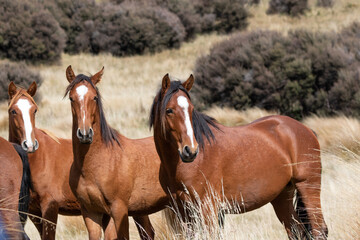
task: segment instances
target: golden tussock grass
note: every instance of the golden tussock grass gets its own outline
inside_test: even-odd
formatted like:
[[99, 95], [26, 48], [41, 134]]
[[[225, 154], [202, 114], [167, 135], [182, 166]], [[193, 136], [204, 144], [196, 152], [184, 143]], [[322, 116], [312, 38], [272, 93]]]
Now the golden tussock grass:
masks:
[[[39, 72], [45, 81], [38, 90], [42, 97], [36, 119], [36, 126], [50, 130], [58, 136], [70, 138], [72, 122], [70, 104], [67, 98], [63, 99], [63, 94], [68, 83], [65, 76], [65, 68], [71, 64], [75, 73], [94, 74], [105, 65], [105, 71], [102, 81], [98, 86], [103, 97], [106, 117], [110, 125], [128, 137], [137, 138], [152, 135], [147, 126], [147, 121], [151, 104], [163, 77], [166, 73], [184, 80], [193, 72], [195, 62], [198, 57], [208, 53], [212, 45], [231, 36], [212, 34], [199, 36], [192, 42], [186, 43], [179, 49], [167, 50], [157, 54], [119, 58], [106, 54], [95, 56], [88, 54], [71, 55], [63, 54], [61, 63], [54, 66], [43, 65], [31, 67], [33, 71]], [[358, 136], [360, 125], [357, 119], [344, 117], [326, 118], [313, 116], [304, 120], [304, 124], [317, 132], [322, 149], [323, 174], [322, 199], [324, 214], [330, 233], [329, 239], [359, 239], [360, 190], [358, 186], [360, 174], [359, 143]], [[315, 7], [315, 0], [310, 1], [311, 10], [299, 18], [292, 18], [281, 15], [265, 15], [269, 0], [262, 0], [260, 5], [249, 8], [252, 14], [247, 31], [252, 31], [258, 29], [279, 31], [285, 34], [290, 30], [303, 28], [314, 31], [338, 31], [359, 18], [360, 2], [356, 0], [336, 0], [334, 8], [326, 9]], [[224, 239], [287, 239], [285, 231], [269, 204], [255, 211], [239, 215], [227, 215], [225, 220]], [[276, 113], [255, 109], [238, 112], [234, 110], [214, 107], [206, 112], [227, 126], [243, 125], [260, 117]], [[57, 239], [87, 239], [86, 229], [81, 217], [70, 217], [60, 216], [57, 225]], [[179, 239], [179, 235], [169, 230], [161, 213], [157, 213], [150, 216], [159, 239]], [[0, 103], [0, 136], [8, 138], [7, 103]], [[25, 230], [31, 239], [41, 239], [29, 220]], [[134, 223], [130, 221], [131, 239], [139, 239]]]

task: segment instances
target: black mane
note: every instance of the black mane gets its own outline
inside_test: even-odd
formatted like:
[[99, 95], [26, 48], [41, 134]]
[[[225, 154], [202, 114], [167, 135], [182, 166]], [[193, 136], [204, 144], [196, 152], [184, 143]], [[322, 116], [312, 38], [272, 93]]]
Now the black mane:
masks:
[[81, 74], [80, 74], [76, 76], [76, 77], [69, 85], [66, 89], [66, 91], [64, 97], [68, 94], [71, 89], [77, 84], [83, 81], [85, 81], [89, 83], [96, 91], [97, 97], [98, 95], [97, 105], [99, 110], [100, 120], [101, 135], [106, 144], [111, 143], [113, 146], [114, 140], [120, 147], [120, 142], [118, 138], [118, 133], [114, 129], [109, 126], [106, 120], [104, 113], [102, 102], [102, 98], [100, 92], [99, 92], [97, 87], [92, 83], [91, 78], [85, 75]]
[[[154, 126], [155, 116], [160, 113], [160, 119], [161, 129], [163, 130], [163, 134], [165, 134], [165, 121], [166, 107], [169, 101], [173, 95], [179, 91], [183, 91], [188, 97], [191, 100], [189, 93], [187, 91], [182, 85], [180, 81], [171, 81], [170, 86], [164, 96], [162, 96], [161, 88], [158, 92], [153, 102], [149, 119], [149, 124], [150, 130]], [[215, 129], [219, 130], [219, 127], [217, 125], [217, 121], [213, 118], [209, 116], [199, 112], [194, 109], [192, 113], [192, 122], [194, 130], [194, 133], [196, 140], [201, 148], [204, 148], [204, 139], [206, 138], [211, 145], [211, 140], [213, 141], [215, 140], [215, 136], [210, 128], [210, 125], [214, 127]]]

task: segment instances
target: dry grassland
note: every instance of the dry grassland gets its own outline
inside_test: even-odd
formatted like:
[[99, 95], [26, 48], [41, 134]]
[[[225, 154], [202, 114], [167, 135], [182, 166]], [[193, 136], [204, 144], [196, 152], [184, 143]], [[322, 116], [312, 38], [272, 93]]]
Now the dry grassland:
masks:
[[[64, 91], [68, 83], [65, 76], [65, 68], [71, 64], [75, 73], [94, 74], [105, 65], [105, 73], [99, 87], [103, 97], [107, 119], [112, 126], [126, 136], [136, 138], [152, 135], [148, 128], [147, 123], [150, 106], [164, 74], [169, 73], [173, 76], [182, 79], [186, 79], [193, 70], [196, 59], [203, 54], [207, 54], [212, 45], [229, 37], [212, 34], [197, 37], [195, 41], [183, 44], [179, 50], [168, 50], [157, 54], [122, 58], [118, 58], [103, 54], [96, 56], [85, 54], [72, 56], [63, 54], [61, 63], [55, 66], [44, 65], [31, 68], [39, 72], [45, 81], [38, 90], [42, 96], [36, 121], [36, 126], [50, 130], [60, 137], [70, 138], [72, 122], [70, 104], [66, 96], [63, 100]], [[360, 239], [359, 217], [360, 213], [360, 176], [359, 137], [360, 123], [358, 119], [342, 117], [332, 118], [324, 118], [313, 116], [304, 120], [305, 124], [317, 132], [322, 147], [323, 170], [322, 200], [324, 213], [330, 232], [330, 239]], [[315, 31], [337, 31], [355, 20], [359, 20], [360, 4], [359, 0], [336, 0], [335, 6], [331, 9], [322, 9], [314, 7], [315, 0], [310, 1], [311, 9], [305, 16], [293, 19], [288, 17], [275, 15], [267, 16], [265, 12], [268, 5], [268, 0], [262, 0], [259, 6], [251, 7], [252, 17], [247, 31], [258, 29], [276, 30], [285, 33], [293, 29], [303, 28]], [[287, 239], [285, 231], [277, 219], [270, 205], [266, 206], [258, 210], [240, 215], [226, 217], [224, 235], [226, 239]], [[214, 107], [206, 112], [226, 125], [232, 126], [245, 124], [257, 118], [270, 114], [275, 114], [256, 109], [252, 109], [242, 112]], [[80, 217], [66, 217], [60, 216], [57, 229], [57, 239], [87, 239], [86, 229]], [[168, 230], [161, 214], [157, 213], [151, 216], [159, 239], [180, 239]], [[3, 102], [0, 106], [0, 136], [7, 138], [7, 104]], [[31, 239], [41, 239], [30, 222], [25, 228]], [[139, 239], [135, 226], [131, 224], [131, 239]]]

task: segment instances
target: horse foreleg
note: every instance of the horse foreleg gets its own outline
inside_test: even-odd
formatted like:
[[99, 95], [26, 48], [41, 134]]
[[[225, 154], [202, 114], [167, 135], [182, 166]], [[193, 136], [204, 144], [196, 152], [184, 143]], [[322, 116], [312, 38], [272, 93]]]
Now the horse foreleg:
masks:
[[43, 240], [54, 240], [55, 238], [56, 230], [56, 226], [59, 208], [57, 202], [55, 201], [50, 197], [49, 198], [43, 199], [40, 204], [42, 213], [42, 236], [41, 236]]
[[141, 239], [149, 240], [150, 239], [154, 239], [155, 233], [152, 225], [151, 224], [148, 214], [143, 216], [133, 216], [133, 218], [137, 227], [139, 234]]
[[89, 236], [89, 240], [99, 240], [101, 237], [102, 232], [101, 229], [103, 214], [99, 213], [89, 212], [83, 207], [81, 207], [81, 210], [82, 214], [86, 227], [88, 231]]
[[43, 226], [42, 221], [41, 219], [42, 215], [40, 208], [31, 208], [30, 206], [29, 211], [29, 216], [28, 216], [33, 223], [37, 230], [38, 230], [40, 237], [42, 236], [42, 230]]
[[320, 178], [313, 178], [314, 180], [312, 183], [309, 179], [305, 181], [296, 183], [296, 187], [300, 195], [298, 196], [303, 203], [304, 204], [306, 217], [308, 219], [302, 220], [311, 224], [311, 233], [313, 238], [318, 239], [326, 239], [328, 234], [328, 230], [323, 216], [321, 208], [320, 193], [321, 191], [320, 186], [321, 186], [320, 182]]
[[121, 239], [128, 240], [129, 238], [129, 230], [128, 211], [127, 204], [120, 200], [116, 201], [111, 204], [111, 214], [114, 220], [117, 234], [119, 240]]
[[102, 225], [104, 232], [104, 239], [107, 240], [112, 240], [117, 239], [117, 236], [114, 221], [109, 215], [105, 214], [104, 213], [102, 220]]

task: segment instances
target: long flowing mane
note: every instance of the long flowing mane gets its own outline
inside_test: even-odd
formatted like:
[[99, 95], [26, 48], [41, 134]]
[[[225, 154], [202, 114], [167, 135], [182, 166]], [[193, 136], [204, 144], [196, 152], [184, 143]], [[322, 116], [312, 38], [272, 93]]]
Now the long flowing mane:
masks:
[[120, 147], [120, 142], [118, 138], [118, 134], [115, 129], [111, 128], [108, 124], [106, 120], [103, 108], [101, 95], [97, 87], [92, 83], [91, 78], [85, 75], [81, 74], [80, 74], [76, 76], [76, 77], [68, 86], [65, 93], [64, 97], [68, 94], [71, 89], [77, 84], [83, 81], [85, 81], [89, 83], [96, 91], [97, 97], [98, 95], [97, 105], [99, 110], [100, 120], [100, 124], [101, 134], [102, 138], [106, 144], [107, 144], [111, 143], [113, 146], [114, 140]]
[[[151, 109], [149, 120], [149, 124], [150, 130], [154, 125], [155, 117], [158, 113], [160, 116], [160, 120], [161, 128], [164, 135], [165, 133], [165, 125], [166, 107], [169, 101], [173, 95], [179, 91], [183, 91], [188, 97], [191, 100], [189, 93], [187, 91], [182, 85], [180, 81], [171, 81], [170, 86], [164, 96], [161, 95], [161, 88], [154, 99]], [[194, 109], [192, 113], [192, 121], [194, 132], [195, 137], [197, 141], [201, 148], [204, 148], [204, 143], [205, 137], [211, 145], [211, 141], [215, 141], [215, 136], [209, 126], [213, 126], [215, 129], [220, 130], [215, 119], [209, 116], [199, 112]]]

